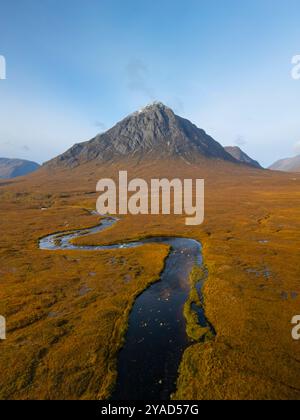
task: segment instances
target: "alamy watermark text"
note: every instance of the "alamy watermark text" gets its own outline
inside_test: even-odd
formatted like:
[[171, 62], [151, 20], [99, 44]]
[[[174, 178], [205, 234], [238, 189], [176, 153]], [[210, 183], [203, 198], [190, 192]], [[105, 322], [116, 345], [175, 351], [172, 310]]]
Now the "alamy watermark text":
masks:
[[6, 321], [5, 317], [1, 316], [0, 317], [0, 340], [5, 340], [6, 338]]
[[5, 80], [6, 78], [6, 60], [4, 56], [0, 55], [0, 80]]
[[119, 183], [118, 187], [113, 179], [100, 179], [97, 185], [96, 190], [101, 193], [97, 201], [97, 210], [99, 214], [104, 215], [108, 214], [113, 215], [136, 215], [140, 214], [147, 215], [169, 215], [172, 213], [176, 215], [186, 214], [185, 225], [199, 225], [203, 223], [204, 219], [204, 179], [198, 179], [194, 180], [188, 179], [181, 180], [177, 179], [170, 180], [166, 179], [151, 179], [150, 183], [142, 179], [136, 178], [128, 182], [128, 175], [127, 171], [119, 171]]
[[292, 338], [297, 341], [299, 341], [300, 339], [300, 315], [295, 315], [297, 316], [294, 316], [291, 322], [294, 326], [292, 330]]
[[291, 74], [293, 79], [296, 80], [300, 80], [300, 55], [294, 55], [292, 59], [292, 64], [293, 66]]

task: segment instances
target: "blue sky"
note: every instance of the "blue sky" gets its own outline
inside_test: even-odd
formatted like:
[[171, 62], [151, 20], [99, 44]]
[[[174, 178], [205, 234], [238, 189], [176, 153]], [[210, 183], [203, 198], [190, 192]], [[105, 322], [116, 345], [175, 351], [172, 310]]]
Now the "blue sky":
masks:
[[300, 13], [299, 0], [181, 0], [62, 0], [0, 0], [0, 54], [6, 58], [7, 80], [0, 80], [0, 156], [25, 158], [43, 162], [64, 151], [76, 142], [87, 140], [111, 126], [126, 115], [155, 100], [159, 100], [169, 105], [179, 114], [190, 119], [224, 145], [239, 145], [252, 156], [267, 165], [280, 158], [300, 153], [300, 120], [299, 116], [300, 82], [291, 78], [292, 57], [300, 53]]

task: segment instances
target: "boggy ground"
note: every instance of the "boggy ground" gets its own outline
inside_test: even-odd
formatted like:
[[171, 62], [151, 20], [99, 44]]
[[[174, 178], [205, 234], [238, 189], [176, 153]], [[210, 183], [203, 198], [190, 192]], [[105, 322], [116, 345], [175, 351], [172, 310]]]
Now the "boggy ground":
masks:
[[[128, 216], [105, 232], [76, 240], [86, 244], [102, 244], [154, 235], [175, 235], [191, 237], [201, 241], [208, 275], [204, 288], [206, 314], [217, 335], [203, 343], [192, 343], [185, 353], [180, 368], [177, 393], [172, 398], [217, 399], [300, 399], [300, 343], [291, 339], [291, 318], [300, 312], [300, 175], [255, 170], [237, 165], [204, 161], [195, 166], [176, 161], [164, 165], [160, 162], [136, 166], [122, 164], [119, 169], [129, 169], [129, 177], [138, 176], [146, 179], [153, 176], [206, 178], [206, 212], [204, 225], [195, 227], [186, 227], [182, 216]], [[0, 342], [0, 399], [108, 398], [116, 376], [116, 359], [126, 328], [129, 312], [136, 296], [158, 277], [169, 249], [159, 245], [149, 245], [135, 249], [99, 252], [63, 251], [51, 252], [38, 250], [38, 238], [50, 233], [95, 225], [100, 220], [84, 209], [95, 208], [95, 186], [98, 178], [116, 175], [118, 166], [104, 168], [87, 165], [77, 169], [50, 173], [45, 169], [26, 178], [0, 183], [1, 244], [0, 257], [0, 314], [5, 315], [8, 323], [7, 340]]]

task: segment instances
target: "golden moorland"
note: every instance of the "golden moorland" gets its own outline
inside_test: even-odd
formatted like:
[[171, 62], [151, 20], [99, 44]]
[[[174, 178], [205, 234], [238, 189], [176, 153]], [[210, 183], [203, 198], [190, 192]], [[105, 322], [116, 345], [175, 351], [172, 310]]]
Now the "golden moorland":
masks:
[[190, 166], [181, 161], [145, 162], [141, 165], [109, 166], [82, 165], [78, 168], [54, 171], [44, 168], [27, 177], [0, 182], [0, 220], [1, 236], [0, 259], [0, 314], [7, 318], [7, 340], [0, 342], [0, 399], [103, 399], [109, 397], [116, 379], [117, 356], [123, 342], [130, 310], [136, 297], [151, 283], [158, 280], [168, 253], [168, 247], [156, 244], [136, 248], [96, 252], [82, 251], [45, 251], [38, 248], [38, 239], [51, 233], [94, 226], [101, 219], [88, 211], [95, 207], [97, 195], [95, 189], [98, 178], [116, 176], [118, 169], [127, 169], [130, 177], [149, 178], [151, 173], [161, 177], [205, 178], [205, 222], [200, 226], [185, 226], [183, 216], [125, 216], [116, 225], [101, 233], [77, 239], [80, 244], [104, 244], [156, 235], [174, 235], [194, 238], [202, 242], [204, 262], [209, 273], [203, 289], [206, 315], [217, 334], [202, 341], [194, 340], [185, 352], [181, 363], [175, 399], [300, 399], [300, 342], [293, 341], [291, 335], [291, 318], [300, 312], [300, 174], [288, 174], [254, 169], [241, 165], [206, 159]]

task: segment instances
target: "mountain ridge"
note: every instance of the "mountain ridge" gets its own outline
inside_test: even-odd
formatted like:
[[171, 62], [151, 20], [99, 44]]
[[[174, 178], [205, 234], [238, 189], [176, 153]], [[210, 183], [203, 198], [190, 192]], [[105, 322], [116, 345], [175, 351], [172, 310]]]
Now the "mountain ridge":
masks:
[[154, 156], [164, 159], [170, 157], [181, 158], [189, 163], [194, 162], [197, 158], [220, 159], [233, 163], [237, 163], [236, 159], [229, 154], [222, 146], [204, 131], [188, 120], [176, 115], [171, 109], [160, 102], [155, 102], [127, 116], [107, 131], [98, 135], [86, 142], [76, 144], [62, 154], [44, 164], [47, 167], [74, 167], [91, 161], [110, 162], [120, 159], [129, 158], [139, 160]]
[[0, 158], [0, 179], [9, 179], [18, 177], [26, 175], [35, 171], [40, 168], [39, 164], [35, 162], [22, 159], [18, 159]]
[[275, 170], [283, 172], [300, 172], [300, 155], [294, 157], [281, 159], [272, 164], [268, 169], [276, 171]]
[[241, 147], [235, 146], [227, 146], [223, 148], [237, 160], [241, 163], [257, 168], [262, 169], [262, 167], [259, 162], [253, 159], [240, 148]]

